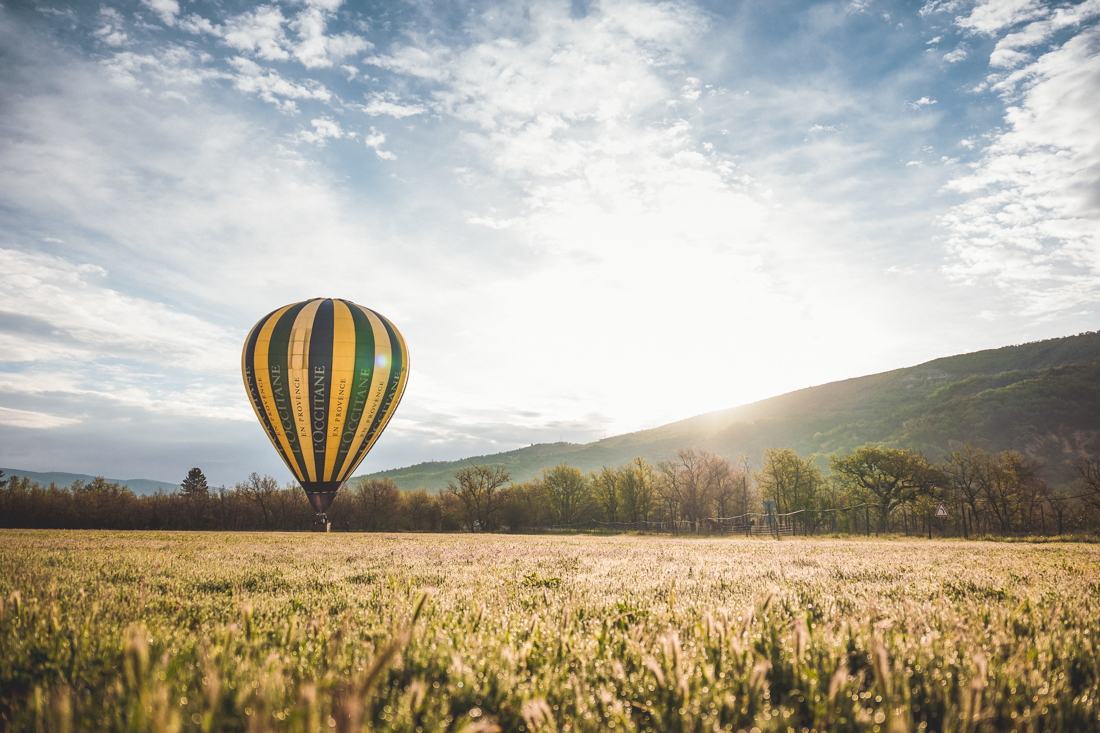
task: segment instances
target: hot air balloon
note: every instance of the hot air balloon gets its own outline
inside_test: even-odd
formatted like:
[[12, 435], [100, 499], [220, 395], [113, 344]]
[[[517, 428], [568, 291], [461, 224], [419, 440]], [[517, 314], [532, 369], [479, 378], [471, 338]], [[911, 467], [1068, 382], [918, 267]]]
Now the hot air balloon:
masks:
[[343, 299], [317, 298], [281, 307], [261, 319], [250, 332], [242, 353], [242, 371], [246, 389], [259, 420], [282, 459], [301, 484], [318, 516], [315, 527], [329, 528], [326, 513], [338, 491], [377, 440], [397, 408], [408, 380], [409, 358], [405, 340], [389, 320], [374, 311]]

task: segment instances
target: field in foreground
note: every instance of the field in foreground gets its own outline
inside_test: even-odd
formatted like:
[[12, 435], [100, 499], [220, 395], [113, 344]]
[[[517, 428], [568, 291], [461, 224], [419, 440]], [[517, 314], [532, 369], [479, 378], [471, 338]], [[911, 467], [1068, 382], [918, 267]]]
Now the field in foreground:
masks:
[[552, 537], [487, 535], [320, 535], [0, 531], [0, 720], [5, 730], [289, 730], [520, 730], [1001, 731], [1100, 731], [1100, 546], [884, 541]]

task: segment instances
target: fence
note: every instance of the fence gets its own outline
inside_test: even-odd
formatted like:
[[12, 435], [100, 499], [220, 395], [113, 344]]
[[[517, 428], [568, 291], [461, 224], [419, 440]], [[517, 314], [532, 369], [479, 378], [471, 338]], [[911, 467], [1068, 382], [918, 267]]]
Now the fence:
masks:
[[[683, 520], [624, 522], [608, 522], [594, 519], [579, 523], [555, 525], [539, 528], [528, 528], [533, 531], [580, 531], [589, 530], [662, 532], [675, 534], [686, 533], [697, 533], [743, 535], [747, 537], [812, 535], [824, 532], [836, 533], [842, 529], [849, 532], [869, 534], [873, 531], [871, 509], [877, 509], [879, 505], [866, 503], [849, 507], [826, 509], [804, 510], [781, 514], [749, 513], [733, 517], [718, 518], [710, 517], [697, 520]], [[842, 516], [848, 520], [843, 528], [837, 520]]]
[[[1029, 516], [1022, 521], [1022, 527], [1002, 526], [987, 500], [979, 499], [972, 503], [985, 509], [979, 514], [969, 501], [946, 497], [942, 501], [949, 511], [948, 517], [935, 517], [931, 510], [915, 511], [912, 505], [897, 506], [887, 519], [880, 516], [880, 504], [870, 502], [844, 507], [799, 510], [787, 513], [749, 513], [732, 517], [708, 517], [695, 520], [624, 522], [607, 522], [595, 519], [579, 523], [526, 529], [537, 532], [600, 530], [613, 532], [634, 531], [679, 533], [741, 535], [746, 537], [833, 534], [870, 534], [902, 532], [907, 535], [952, 536], [964, 538], [985, 533], [1011, 534], [1039, 529], [1042, 535], [1048, 535], [1048, 521], [1058, 534], [1062, 534], [1062, 518], [1069, 501], [1095, 495], [1088, 493], [1071, 496], [1040, 496], [1028, 506]], [[1043, 507], [1049, 507], [1053, 512], [1048, 518]]]

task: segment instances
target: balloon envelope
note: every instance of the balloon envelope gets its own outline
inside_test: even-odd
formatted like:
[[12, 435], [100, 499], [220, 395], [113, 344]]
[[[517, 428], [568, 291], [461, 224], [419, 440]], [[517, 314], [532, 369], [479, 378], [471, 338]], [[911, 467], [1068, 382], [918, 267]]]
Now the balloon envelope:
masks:
[[242, 355], [242, 374], [252, 405], [271, 442], [302, 485], [316, 511], [323, 512], [331, 505], [336, 493], [378, 439], [396, 409], [407, 383], [409, 362], [405, 340], [389, 320], [375, 312], [346, 300], [317, 298], [282, 307], [261, 319], [248, 335]]

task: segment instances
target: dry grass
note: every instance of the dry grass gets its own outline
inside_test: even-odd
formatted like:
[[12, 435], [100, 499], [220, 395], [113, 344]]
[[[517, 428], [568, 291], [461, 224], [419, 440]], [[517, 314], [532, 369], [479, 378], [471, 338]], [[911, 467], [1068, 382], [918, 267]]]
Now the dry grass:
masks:
[[1042, 545], [882, 540], [774, 540], [472, 535], [314, 535], [9, 531], [0, 533], [0, 713], [6, 730], [409, 730], [787, 730], [887, 731], [1100, 730], [1100, 545]]

